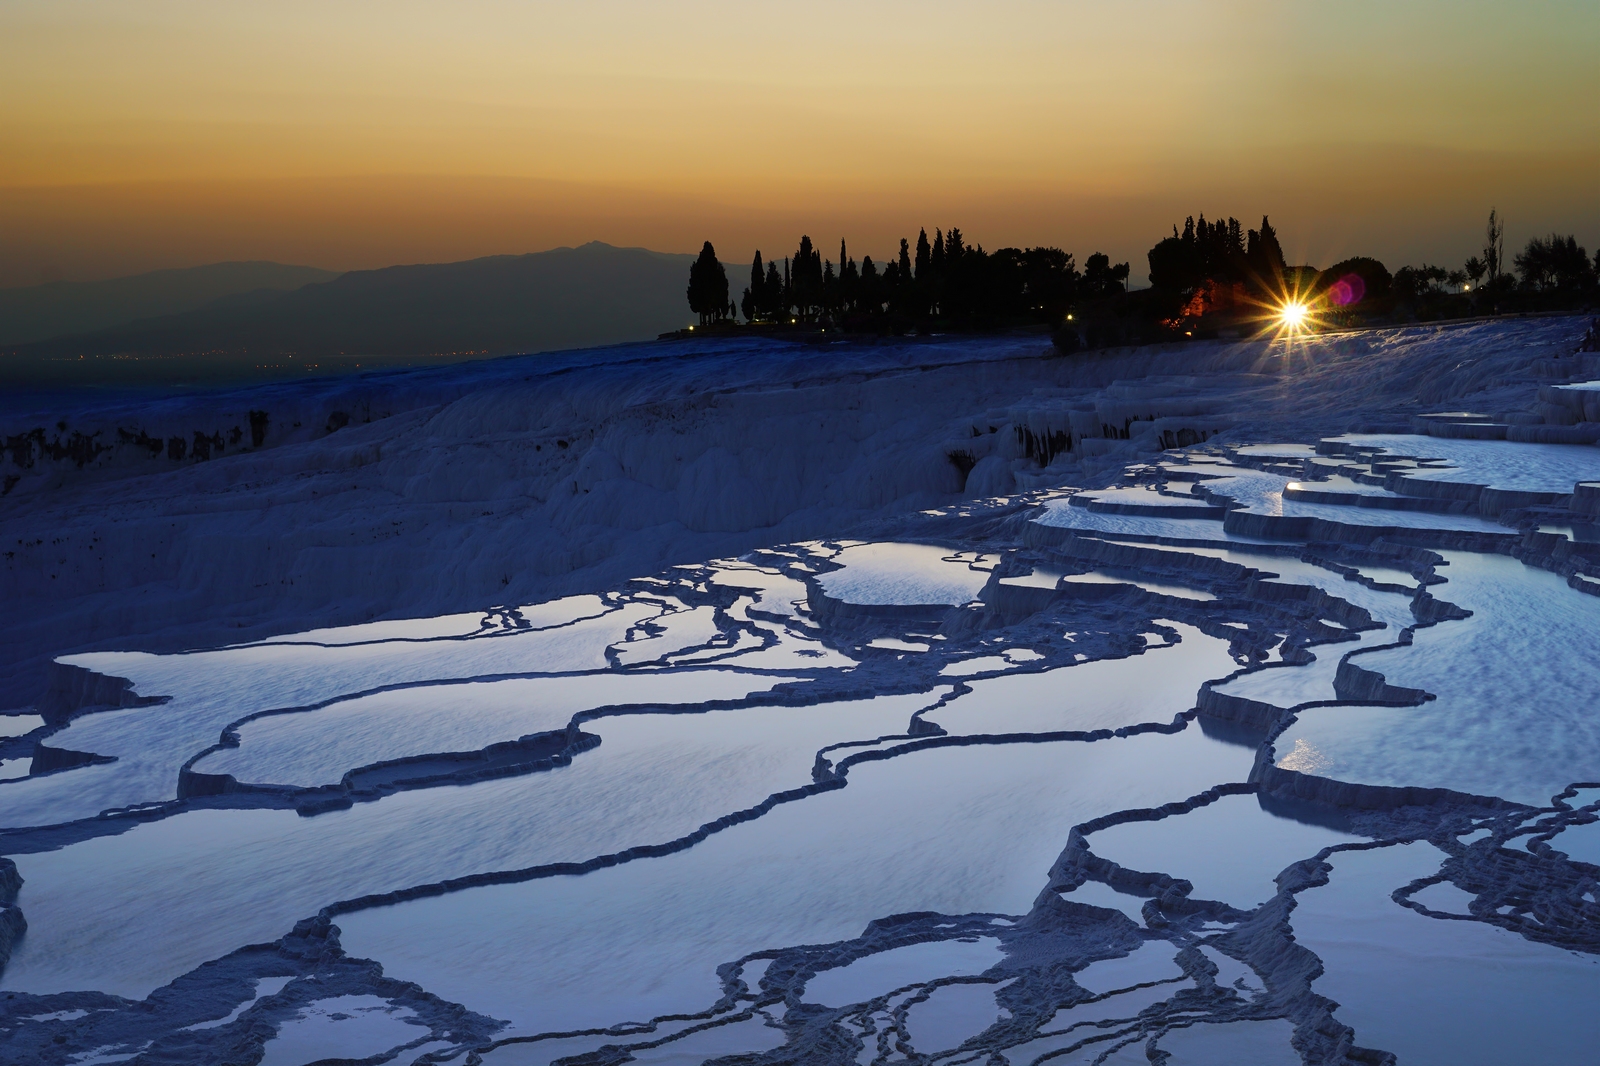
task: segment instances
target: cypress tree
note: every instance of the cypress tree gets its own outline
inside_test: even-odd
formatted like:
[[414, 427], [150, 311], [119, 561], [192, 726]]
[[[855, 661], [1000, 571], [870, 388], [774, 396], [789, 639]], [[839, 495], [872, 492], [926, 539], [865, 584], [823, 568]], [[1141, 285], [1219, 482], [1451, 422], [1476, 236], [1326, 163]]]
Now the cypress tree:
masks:
[[[761, 254], [758, 249], [754, 256], [751, 268], [749, 293], [758, 309], [764, 310], [762, 296], [766, 275]], [[751, 318], [747, 311], [746, 317]]]
[[764, 296], [765, 276], [761, 254], [757, 249], [752, 263], [749, 287], [745, 289], [741, 302], [741, 307], [747, 321], [752, 322], [765, 313], [765, 300]]
[[916, 247], [915, 276], [918, 280], [922, 280], [930, 267], [931, 259], [931, 250], [924, 227], [920, 232]]
[[691, 310], [700, 316], [701, 326], [724, 316], [729, 303], [729, 287], [725, 269], [717, 259], [711, 242], [706, 241], [699, 256], [691, 266], [689, 283], [686, 294]]
[[784, 280], [779, 274], [776, 262], [768, 262], [765, 281], [762, 291], [762, 298], [759, 305], [765, 318], [771, 321], [777, 321], [785, 315], [785, 287]]
[[1268, 217], [1264, 214], [1259, 238], [1261, 259], [1265, 278], [1279, 283], [1283, 275], [1286, 265], [1284, 256], [1274, 228], [1270, 224]]
[[870, 256], [864, 256], [861, 266], [857, 286], [856, 305], [858, 310], [864, 310], [874, 315], [882, 309], [880, 281], [877, 269]]
[[803, 319], [810, 320], [820, 311], [822, 300], [823, 266], [821, 257], [808, 235], [803, 235], [794, 259], [792, 278], [793, 301]]

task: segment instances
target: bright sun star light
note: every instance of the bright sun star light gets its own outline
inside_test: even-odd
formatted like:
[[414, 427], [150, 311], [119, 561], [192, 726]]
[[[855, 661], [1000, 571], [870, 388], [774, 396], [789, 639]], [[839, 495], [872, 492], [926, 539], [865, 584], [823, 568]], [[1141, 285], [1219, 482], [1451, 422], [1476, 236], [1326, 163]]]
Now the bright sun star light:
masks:
[[1289, 330], [1296, 331], [1300, 329], [1305, 325], [1309, 310], [1305, 304], [1298, 302], [1289, 302], [1282, 307], [1279, 313], [1279, 317], [1283, 326]]

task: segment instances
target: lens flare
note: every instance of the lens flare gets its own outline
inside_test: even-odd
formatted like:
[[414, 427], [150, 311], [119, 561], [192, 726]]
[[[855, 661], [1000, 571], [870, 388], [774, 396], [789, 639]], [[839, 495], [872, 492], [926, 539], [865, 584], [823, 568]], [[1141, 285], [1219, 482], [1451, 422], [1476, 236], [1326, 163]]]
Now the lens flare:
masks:
[[1330, 302], [1339, 307], [1344, 307], [1360, 302], [1365, 296], [1365, 283], [1360, 275], [1352, 273], [1342, 277], [1329, 288], [1327, 295]]

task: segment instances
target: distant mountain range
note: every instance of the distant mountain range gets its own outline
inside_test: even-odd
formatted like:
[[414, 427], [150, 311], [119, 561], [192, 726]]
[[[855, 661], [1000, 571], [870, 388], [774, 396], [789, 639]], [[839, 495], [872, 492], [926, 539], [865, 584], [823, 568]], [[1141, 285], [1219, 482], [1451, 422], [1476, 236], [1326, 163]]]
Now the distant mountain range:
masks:
[[0, 381], [46, 384], [125, 384], [240, 381], [373, 367], [449, 361], [500, 354], [582, 347], [646, 339], [682, 326], [690, 316], [684, 293], [692, 256], [590, 243], [577, 248], [346, 273], [282, 292], [237, 291], [190, 310], [150, 316], [101, 329], [0, 346]]
[[24, 288], [0, 289], [0, 346], [13, 346], [70, 334], [79, 334], [126, 324], [135, 320], [187, 312], [227, 297], [255, 296], [263, 298], [338, 277], [340, 272], [268, 262], [253, 261], [219, 263], [183, 269], [168, 269], [97, 282], [56, 282]]

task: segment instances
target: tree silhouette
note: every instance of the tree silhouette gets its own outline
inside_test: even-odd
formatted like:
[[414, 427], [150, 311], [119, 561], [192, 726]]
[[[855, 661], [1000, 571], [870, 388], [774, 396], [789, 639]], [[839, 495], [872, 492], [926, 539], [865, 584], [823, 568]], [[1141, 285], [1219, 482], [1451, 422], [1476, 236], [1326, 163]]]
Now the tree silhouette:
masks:
[[857, 283], [856, 310], [874, 315], [880, 313], [883, 309], [881, 281], [877, 268], [870, 256], [864, 256], [862, 262]]
[[1485, 233], [1486, 243], [1483, 250], [1488, 282], [1491, 287], [1497, 285], [1502, 272], [1503, 260], [1504, 225], [1497, 215], [1497, 211], [1492, 208], [1489, 215]]
[[1425, 264], [1419, 267], [1405, 266], [1396, 271], [1393, 278], [1393, 290], [1401, 300], [1414, 300], [1439, 293], [1442, 285], [1448, 281], [1448, 272], [1443, 268], [1433, 265]]
[[691, 265], [687, 296], [691, 311], [700, 315], [700, 324], [704, 326], [725, 316], [729, 307], [729, 287], [725, 269], [717, 259], [712, 243], [706, 240], [696, 261]]
[[[1182, 233], [1173, 225], [1173, 236], [1157, 243], [1148, 253], [1151, 286], [1172, 295], [1186, 298], [1208, 281], [1228, 283], [1248, 280], [1252, 273], [1243, 231], [1238, 219], [1208, 223], [1202, 213], [1197, 223], [1193, 215], [1187, 218]], [[1266, 248], [1276, 248], [1276, 237], [1263, 219], [1271, 241], [1270, 245], [1256, 232], [1256, 256], [1264, 263], [1270, 262]], [[1281, 272], [1281, 248], [1275, 256]]]
[[1584, 291], [1594, 282], [1587, 251], [1578, 245], [1574, 236], [1563, 236], [1552, 233], [1547, 238], [1531, 237], [1523, 252], [1516, 256], [1514, 262], [1525, 286], [1539, 291], [1554, 290]]
[[1022, 307], [1048, 324], [1058, 324], [1063, 320], [1078, 294], [1080, 276], [1072, 255], [1058, 248], [1050, 247], [1029, 248], [1020, 254], [1018, 261], [1021, 285]]
[[766, 320], [775, 322], [787, 317], [784, 279], [780, 276], [775, 262], [768, 262], [766, 276], [759, 307]]
[[841, 264], [839, 276], [839, 301], [841, 314], [847, 314], [857, 310], [860, 298], [860, 273], [854, 259], [845, 258], [845, 242], [841, 240]]
[[820, 253], [816, 251], [808, 235], [803, 235], [793, 261], [791, 280], [791, 305], [795, 307], [802, 319], [809, 322], [815, 320], [821, 312], [823, 292], [823, 265]]
[[1071, 253], [1052, 247], [984, 249], [958, 227], [936, 228], [932, 240], [922, 227], [915, 242], [903, 238], [888, 261], [851, 257], [847, 241], [841, 238], [838, 261], [824, 259], [809, 235], [802, 235], [795, 253], [780, 264], [755, 252], [741, 300], [728, 301], [726, 273], [708, 241], [690, 270], [689, 301], [704, 325], [742, 314], [748, 322], [892, 333], [1020, 327], [1032, 322], [1059, 328], [1075, 314], [1070, 330], [1088, 346], [1136, 342], [1181, 331], [1200, 336], [1248, 324], [1288, 286], [1326, 304], [1329, 313], [1353, 309], [1357, 314], [1333, 319], [1342, 324], [1370, 321], [1399, 304], [1402, 313], [1436, 317], [1470, 312], [1477, 297], [1460, 297], [1460, 287], [1483, 279], [1519, 309], [1565, 306], [1576, 300], [1593, 300], [1600, 277], [1600, 254], [1592, 259], [1572, 235], [1551, 234], [1530, 239], [1515, 260], [1521, 290], [1512, 293], [1503, 250], [1504, 224], [1496, 210], [1490, 212], [1483, 252], [1455, 271], [1426, 264], [1404, 268], [1392, 277], [1381, 262], [1358, 256], [1323, 271], [1286, 265], [1279, 236], [1265, 214], [1258, 229], [1245, 230], [1237, 219], [1190, 216], [1148, 251], [1152, 290], [1128, 291], [1130, 267], [1096, 251], [1079, 266]]
[[1126, 263], [1112, 265], [1108, 256], [1098, 252], [1090, 255], [1086, 260], [1080, 288], [1089, 298], [1103, 298], [1115, 292], [1124, 292], [1130, 272], [1130, 266]]
[[1284, 256], [1275, 231], [1264, 214], [1260, 231], [1248, 230], [1245, 259], [1249, 280], [1260, 288], [1270, 292], [1282, 292], [1286, 265]]
[[753, 322], [764, 314], [764, 299], [765, 273], [763, 269], [761, 253], [757, 249], [752, 263], [749, 286], [744, 290], [741, 301], [741, 309], [748, 323]]

